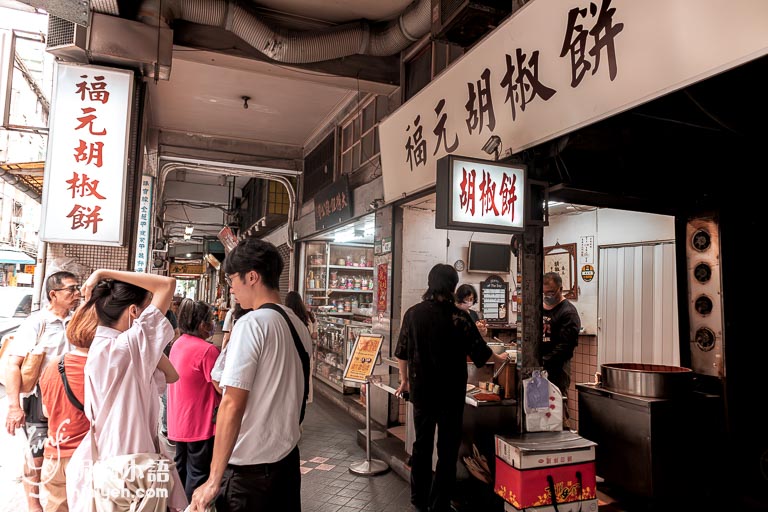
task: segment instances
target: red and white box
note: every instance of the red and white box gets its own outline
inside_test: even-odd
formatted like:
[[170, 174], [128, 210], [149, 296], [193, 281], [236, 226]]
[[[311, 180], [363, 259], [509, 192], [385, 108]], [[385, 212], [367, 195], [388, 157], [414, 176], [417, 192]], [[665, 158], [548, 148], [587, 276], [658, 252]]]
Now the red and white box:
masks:
[[553, 432], [529, 433], [514, 437], [496, 436], [496, 469], [494, 491], [517, 510], [540, 510], [535, 507], [553, 507], [553, 496], [560, 512], [571, 509], [563, 509], [564, 504], [582, 502], [572, 510], [577, 512], [580, 506], [583, 512], [588, 501], [596, 499], [596, 484], [594, 454], [596, 444], [568, 431]]
[[551, 488], [553, 487], [558, 507], [565, 503], [596, 499], [596, 489], [595, 466], [594, 462], [555, 466], [524, 470], [515, 469], [497, 457], [494, 491], [508, 503], [521, 510], [553, 504]]
[[[557, 512], [598, 512], [598, 502], [597, 498], [592, 500], [586, 500], [582, 501], [558, 504], [557, 508]], [[556, 512], [555, 507], [551, 505], [536, 507], [531, 507], [521, 510], [508, 503], [505, 503], [505, 512]]]
[[528, 433], [513, 437], [495, 436], [496, 448], [496, 456], [511, 466], [520, 470], [535, 468], [594, 461], [596, 443], [583, 438], [574, 432], [566, 431], [546, 432]]

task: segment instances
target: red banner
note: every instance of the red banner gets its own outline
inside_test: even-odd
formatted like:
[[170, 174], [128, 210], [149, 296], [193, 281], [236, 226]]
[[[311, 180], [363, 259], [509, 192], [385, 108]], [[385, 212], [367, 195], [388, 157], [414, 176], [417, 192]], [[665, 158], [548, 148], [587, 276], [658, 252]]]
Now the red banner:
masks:
[[377, 273], [378, 289], [378, 296], [377, 309], [379, 312], [383, 312], [387, 310], [388, 279], [388, 263], [378, 265]]

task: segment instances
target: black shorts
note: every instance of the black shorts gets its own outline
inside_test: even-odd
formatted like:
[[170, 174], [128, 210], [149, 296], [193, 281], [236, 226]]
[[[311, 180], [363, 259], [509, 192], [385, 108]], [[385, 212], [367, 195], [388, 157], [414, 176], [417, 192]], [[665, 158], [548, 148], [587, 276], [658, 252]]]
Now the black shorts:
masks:
[[25, 425], [24, 429], [29, 441], [30, 452], [34, 458], [38, 458], [43, 457], [43, 452], [46, 439], [48, 435], [48, 421], [43, 412], [41, 394], [39, 387], [36, 387], [36, 394], [31, 395], [22, 399], [22, 404], [25, 415]]

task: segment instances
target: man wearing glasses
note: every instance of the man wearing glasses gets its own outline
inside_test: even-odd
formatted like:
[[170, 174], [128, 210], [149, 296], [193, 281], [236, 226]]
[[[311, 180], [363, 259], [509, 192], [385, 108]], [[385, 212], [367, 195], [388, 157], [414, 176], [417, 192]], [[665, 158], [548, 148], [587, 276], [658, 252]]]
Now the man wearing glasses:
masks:
[[29, 440], [30, 451], [34, 461], [34, 467], [30, 468], [25, 464], [25, 489], [29, 511], [41, 511], [39, 492], [40, 470], [43, 460], [43, 450], [48, 431], [48, 421], [43, 413], [39, 383], [31, 393], [20, 393], [22, 364], [27, 353], [46, 353], [45, 358], [41, 366], [41, 370], [48, 364], [59, 359], [61, 355], [70, 350], [65, 330], [75, 308], [80, 304], [81, 296], [77, 276], [67, 271], [52, 273], [47, 279], [45, 285], [49, 304], [27, 317], [15, 333], [13, 342], [9, 349], [8, 367], [0, 370], [6, 372], [6, 391], [8, 398], [8, 411], [6, 421], [6, 429], [10, 435], [15, 435], [16, 429], [23, 428]]

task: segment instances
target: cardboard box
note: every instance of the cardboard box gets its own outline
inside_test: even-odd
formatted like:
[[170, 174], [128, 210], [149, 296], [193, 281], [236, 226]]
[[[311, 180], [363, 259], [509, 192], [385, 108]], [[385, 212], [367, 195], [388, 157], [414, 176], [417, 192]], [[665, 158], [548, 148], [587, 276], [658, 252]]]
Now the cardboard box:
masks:
[[528, 433], [513, 437], [495, 436], [496, 446], [496, 456], [500, 458], [515, 469], [527, 469], [594, 461], [596, 443], [583, 438], [571, 431], [558, 431], [556, 432], [544, 432]]
[[596, 499], [596, 488], [595, 465], [594, 461], [575, 464], [545, 467], [523, 470], [514, 468], [496, 456], [496, 467], [494, 491], [506, 501], [518, 509], [525, 509], [553, 504], [551, 488], [553, 486], [558, 508], [564, 503]]
[[[597, 499], [558, 504], [557, 512], [598, 512], [598, 508], [599, 504]], [[518, 509], [509, 503], [505, 503], [505, 512], [556, 512], [554, 506], [550, 505], [538, 507], [531, 507], [524, 509]]]

